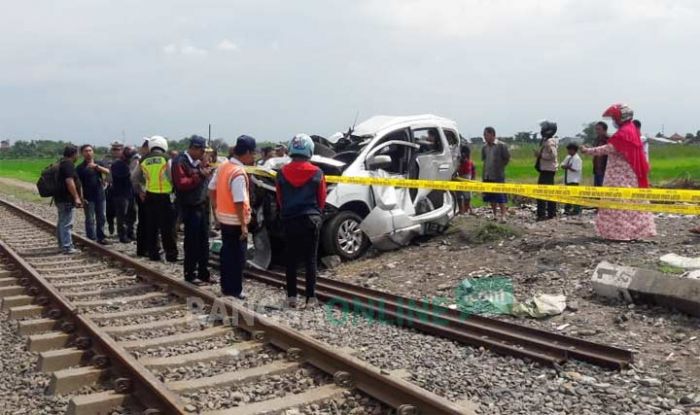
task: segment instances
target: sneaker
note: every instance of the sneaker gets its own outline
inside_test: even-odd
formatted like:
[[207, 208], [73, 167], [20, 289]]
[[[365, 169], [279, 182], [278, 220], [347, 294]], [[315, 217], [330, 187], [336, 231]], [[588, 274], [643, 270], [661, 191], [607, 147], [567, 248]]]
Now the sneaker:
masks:
[[312, 308], [318, 307], [319, 303], [317, 298], [315, 297], [309, 297], [311, 298], [307, 298], [306, 301], [305, 308], [309, 309]]
[[297, 308], [298, 303], [297, 302], [297, 298], [295, 297], [289, 297], [286, 299], [285, 306], [288, 308]]
[[97, 241], [98, 244], [105, 246], [111, 245], [111, 243], [104, 239]]
[[64, 249], [63, 254], [66, 255], [74, 255], [79, 253], [79, 251], [78, 250], [74, 248], [69, 248], [71, 249], [65, 250]]

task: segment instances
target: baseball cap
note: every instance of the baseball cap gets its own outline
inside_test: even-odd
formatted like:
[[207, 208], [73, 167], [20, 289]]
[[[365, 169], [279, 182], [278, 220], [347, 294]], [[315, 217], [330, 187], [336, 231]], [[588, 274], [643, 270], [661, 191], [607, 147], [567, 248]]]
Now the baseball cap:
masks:
[[122, 148], [124, 145], [121, 141], [117, 140], [111, 142], [111, 147], [114, 148]]
[[254, 138], [247, 135], [242, 135], [237, 138], [235, 147], [235, 151], [239, 154], [244, 153], [250, 151], [255, 151], [256, 147], [256, 141]]
[[190, 147], [201, 148], [206, 148], [206, 140], [202, 137], [195, 136], [190, 139]]

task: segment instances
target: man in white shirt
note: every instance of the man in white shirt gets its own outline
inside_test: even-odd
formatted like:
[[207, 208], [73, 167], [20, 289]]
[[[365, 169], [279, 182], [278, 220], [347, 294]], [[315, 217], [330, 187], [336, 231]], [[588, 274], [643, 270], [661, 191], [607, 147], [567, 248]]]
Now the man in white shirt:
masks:
[[[565, 185], [570, 186], [577, 186], [580, 184], [582, 175], [582, 168], [583, 164], [581, 158], [578, 154], [579, 145], [572, 143], [566, 146], [568, 154], [561, 164], [561, 166], [565, 173], [564, 177]], [[580, 206], [566, 204], [564, 208], [564, 213], [567, 215], [578, 215], [582, 212]]]

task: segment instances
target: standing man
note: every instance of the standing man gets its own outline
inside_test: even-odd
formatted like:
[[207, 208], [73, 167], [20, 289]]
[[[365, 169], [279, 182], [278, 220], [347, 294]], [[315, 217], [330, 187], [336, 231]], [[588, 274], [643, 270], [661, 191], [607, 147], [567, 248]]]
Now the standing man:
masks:
[[173, 263], [177, 261], [178, 254], [175, 236], [175, 214], [171, 198], [173, 188], [170, 173], [170, 165], [167, 153], [168, 145], [166, 138], [159, 136], [153, 136], [148, 141], [149, 152], [140, 163], [140, 168], [136, 173], [136, 181], [139, 185], [139, 197], [145, 210], [145, 245], [150, 259], [154, 261], [161, 261], [160, 249], [158, 245], [158, 233], [160, 237], [167, 261]]
[[134, 150], [128, 147], [123, 150], [121, 158], [113, 162], [110, 169], [112, 180], [112, 200], [114, 211], [116, 218], [116, 226], [119, 242], [124, 243], [128, 243], [132, 242], [131, 236], [133, 236], [133, 222], [129, 220], [129, 211], [130, 205], [133, 206], [133, 189], [131, 183], [131, 172], [129, 164]]
[[222, 245], [220, 256], [221, 289], [224, 296], [231, 296], [242, 300], [245, 299], [242, 287], [243, 270], [246, 262], [245, 254], [247, 249], [248, 227], [251, 217], [249, 190], [249, 180], [244, 166], [254, 164], [255, 158], [256, 142], [254, 138], [244, 135], [238, 138], [235, 146], [230, 151], [229, 161], [219, 166], [209, 184], [210, 198], [221, 229]]
[[[594, 178], [594, 186], [599, 187], [603, 186], [604, 179], [608, 155], [597, 155], [592, 158]], [[608, 142], [609, 137], [608, 134], [608, 126], [606, 122], [601, 121], [595, 124], [595, 131], [597, 138], [594, 147], [600, 147], [605, 146]]]
[[634, 119], [633, 123], [637, 129], [640, 135], [644, 153], [648, 164], [650, 160], [649, 157], [649, 141], [648, 137], [643, 134], [641, 129], [642, 125], [640, 120]]
[[261, 148], [261, 158], [257, 161], [256, 165], [261, 166], [263, 166], [267, 160], [269, 160], [272, 156], [273, 148], [269, 146], [268, 146]]
[[192, 283], [197, 279], [205, 283], [210, 282], [210, 275], [208, 270], [209, 250], [209, 206], [207, 198], [207, 179], [211, 173], [211, 168], [203, 166], [202, 161], [205, 156], [206, 141], [203, 137], [194, 136], [190, 141], [188, 150], [181, 153], [172, 163], [172, 176], [177, 198], [182, 214], [184, 225], [184, 276], [186, 281]]
[[[535, 150], [536, 164], [536, 170], [539, 172], [538, 185], [554, 185], [556, 173], [558, 166], [558, 160], [557, 139], [554, 137], [558, 128], [556, 122], [544, 121], [540, 123], [542, 137], [539, 150]], [[556, 202], [544, 200], [537, 200], [537, 221], [542, 221], [555, 218], [557, 213], [557, 206]]]
[[289, 143], [289, 154], [292, 161], [283, 167], [276, 179], [276, 193], [283, 225], [286, 251], [286, 271], [287, 305], [295, 308], [297, 304], [297, 266], [300, 260], [305, 264], [306, 307], [312, 307], [318, 304], [315, 294], [315, 289], [317, 274], [317, 253], [322, 219], [321, 215], [325, 205], [326, 193], [326, 184], [323, 172], [309, 161], [314, 152], [314, 142], [307, 134], [298, 134]]
[[[507, 145], [496, 139], [496, 133], [494, 127], [486, 127], [484, 130], [484, 136], [485, 144], [482, 150], [482, 158], [484, 165], [482, 175], [483, 182], [498, 183], [505, 183], [505, 169], [510, 160], [510, 154]], [[497, 207], [500, 211], [500, 221], [506, 222], [507, 206], [507, 198], [505, 194], [499, 193], [485, 193], [483, 197], [484, 202], [490, 203], [494, 217], [494, 221], [498, 219]]]
[[59, 187], [54, 197], [54, 201], [57, 208], [58, 217], [57, 228], [57, 238], [59, 248], [67, 255], [74, 254], [78, 252], [74, 247], [71, 234], [73, 223], [74, 208], [82, 208], [82, 201], [79, 192], [78, 178], [74, 164], [78, 156], [78, 150], [74, 145], [69, 145], [64, 148], [63, 157], [59, 165], [58, 174], [58, 183]]
[[87, 144], [80, 147], [80, 152], [83, 157], [83, 162], [77, 166], [76, 172], [80, 182], [82, 191], [85, 219], [85, 231], [87, 238], [100, 244], [105, 245], [109, 245], [105, 238], [104, 230], [106, 209], [105, 204], [104, 180], [103, 175], [109, 175], [110, 170], [95, 162], [94, 155], [94, 150], [91, 145]]
[[144, 140], [138, 151], [138, 154], [133, 159], [130, 165], [132, 188], [135, 195], [134, 199], [136, 203], [137, 215], [136, 244], [136, 253], [138, 257], [146, 257], [148, 254], [146, 243], [146, 216], [145, 207], [140, 197], [141, 186], [140, 182], [141, 174], [141, 169], [140, 165], [141, 161], [148, 153], [148, 143], [150, 138], [144, 136]]
[[[115, 213], [111, 190], [111, 177], [108, 175], [106, 182], [105, 198], [106, 202], [106, 219], [108, 226], [109, 234], [113, 236], [115, 229], [114, 225], [115, 219]], [[112, 163], [121, 158], [124, 147], [123, 143], [118, 140], [116, 140], [111, 143], [110, 149], [110, 153], [102, 162], [102, 166], [109, 170]]]
[[[564, 171], [564, 184], [567, 186], [579, 186], [582, 176], [582, 167], [583, 165], [582, 160], [578, 153], [579, 148], [577, 144], [573, 143], [567, 144], [567, 156], [562, 163], [561, 166]], [[579, 215], [581, 212], [581, 206], [577, 205], [566, 204], [564, 208], [564, 212], [567, 216], [568, 214]]]

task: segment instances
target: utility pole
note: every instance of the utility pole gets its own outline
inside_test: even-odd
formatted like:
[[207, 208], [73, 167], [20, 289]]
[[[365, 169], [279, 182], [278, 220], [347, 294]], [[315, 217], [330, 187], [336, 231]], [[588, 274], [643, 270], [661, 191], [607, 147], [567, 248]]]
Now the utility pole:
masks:
[[211, 123], [209, 123], [208, 134], [208, 147], [211, 147]]

